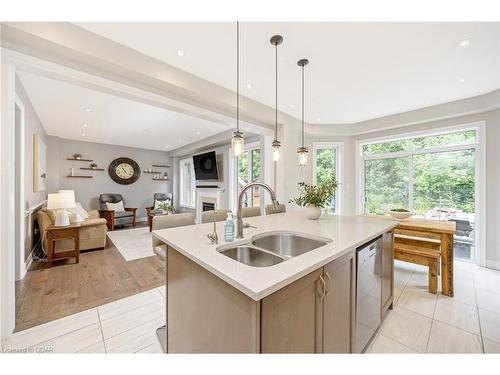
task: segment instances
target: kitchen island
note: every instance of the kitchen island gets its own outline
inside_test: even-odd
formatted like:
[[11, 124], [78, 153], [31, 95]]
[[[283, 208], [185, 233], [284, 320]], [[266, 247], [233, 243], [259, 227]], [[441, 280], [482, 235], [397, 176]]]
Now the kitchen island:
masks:
[[[357, 351], [355, 343], [356, 331], [355, 317], [356, 305], [356, 249], [378, 238], [384, 245], [379, 271], [382, 281], [382, 315], [392, 304], [393, 275], [392, 230], [399, 223], [391, 220], [361, 217], [326, 215], [315, 221], [308, 220], [299, 211], [244, 219], [253, 227], [245, 229], [243, 238], [228, 244], [221, 240], [218, 245], [212, 245], [205, 235], [214, 231], [211, 223], [153, 231], [155, 246], [167, 245], [167, 353], [202, 352], [274, 353], [281, 352], [322, 353], [335, 352], [348, 353]], [[298, 241], [285, 243], [299, 246], [290, 253], [278, 253], [279, 259], [272, 258], [273, 249], [266, 248], [266, 238], [278, 234]], [[252, 251], [271, 259], [270, 265], [261, 263], [252, 264], [254, 257]], [[218, 222], [217, 227], [219, 238], [223, 237], [224, 222]], [[233, 250], [243, 246], [246, 252], [239, 256]], [[257, 249], [251, 249], [256, 243]]]

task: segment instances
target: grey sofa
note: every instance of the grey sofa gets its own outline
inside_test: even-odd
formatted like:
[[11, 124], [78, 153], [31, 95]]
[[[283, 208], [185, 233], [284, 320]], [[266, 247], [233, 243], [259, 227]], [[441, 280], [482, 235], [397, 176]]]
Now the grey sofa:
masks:
[[101, 194], [99, 198], [99, 203], [100, 207], [99, 214], [100, 217], [106, 219], [106, 223], [109, 230], [114, 230], [115, 226], [120, 226], [131, 225], [135, 228], [136, 220], [136, 214], [137, 208], [126, 207], [124, 212], [117, 212], [107, 209], [106, 203], [117, 203], [124, 200], [121, 194], [105, 193], [107, 194]]

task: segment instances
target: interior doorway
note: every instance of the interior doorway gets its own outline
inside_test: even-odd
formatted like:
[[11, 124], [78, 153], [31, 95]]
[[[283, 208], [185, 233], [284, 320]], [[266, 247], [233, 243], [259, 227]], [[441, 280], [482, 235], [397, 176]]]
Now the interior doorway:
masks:
[[23, 104], [17, 95], [14, 102], [15, 130], [15, 265], [15, 274], [16, 280], [22, 279], [26, 271], [25, 236], [26, 225], [25, 224], [25, 135], [25, 109]]

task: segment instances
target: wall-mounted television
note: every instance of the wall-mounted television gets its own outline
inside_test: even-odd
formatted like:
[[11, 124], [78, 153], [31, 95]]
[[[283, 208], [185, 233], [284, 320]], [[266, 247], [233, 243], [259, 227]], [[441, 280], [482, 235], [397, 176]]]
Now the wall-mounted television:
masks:
[[203, 181], [210, 180], [215, 181], [219, 180], [219, 177], [215, 150], [210, 152], [209, 152], [193, 156], [193, 161], [194, 167], [195, 177], [197, 181]]

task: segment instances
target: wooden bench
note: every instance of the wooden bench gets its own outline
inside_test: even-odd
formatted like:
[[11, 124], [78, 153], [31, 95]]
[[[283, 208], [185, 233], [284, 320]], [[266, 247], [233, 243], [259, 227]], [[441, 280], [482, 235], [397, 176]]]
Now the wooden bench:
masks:
[[429, 284], [429, 292], [437, 295], [438, 278], [441, 253], [441, 244], [439, 239], [431, 237], [435, 236], [421, 236], [423, 234], [395, 228], [394, 245], [394, 259], [417, 264], [427, 266], [429, 270], [428, 274]]

